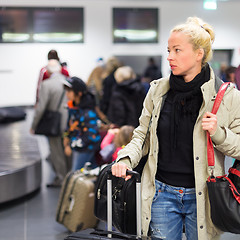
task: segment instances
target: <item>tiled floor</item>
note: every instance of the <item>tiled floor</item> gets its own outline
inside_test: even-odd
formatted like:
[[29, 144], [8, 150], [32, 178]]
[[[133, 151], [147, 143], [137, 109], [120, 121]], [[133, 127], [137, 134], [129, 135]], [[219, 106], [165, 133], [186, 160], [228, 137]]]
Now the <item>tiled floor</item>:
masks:
[[[0, 240], [63, 240], [69, 233], [66, 228], [55, 221], [55, 217], [59, 191], [61, 189], [51, 188], [46, 188], [46, 183], [51, 181], [53, 177], [53, 174], [48, 164], [45, 159], [48, 155], [48, 147], [46, 139], [43, 137], [37, 136], [42, 159], [42, 184], [41, 189], [27, 197], [5, 204], [0, 205]], [[240, 235], [236, 235], [226, 233], [222, 235], [221, 240], [240, 240]], [[205, 240], [204, 238], [199, 240]]]

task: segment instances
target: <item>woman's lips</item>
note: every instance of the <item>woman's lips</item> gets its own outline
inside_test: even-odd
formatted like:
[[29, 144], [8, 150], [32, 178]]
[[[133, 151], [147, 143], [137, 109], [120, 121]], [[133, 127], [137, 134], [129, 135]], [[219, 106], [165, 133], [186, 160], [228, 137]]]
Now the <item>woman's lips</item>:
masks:
[[174, 65], [170, 65], [171, 70], [172, 69], [174, 69], [178, 66]]

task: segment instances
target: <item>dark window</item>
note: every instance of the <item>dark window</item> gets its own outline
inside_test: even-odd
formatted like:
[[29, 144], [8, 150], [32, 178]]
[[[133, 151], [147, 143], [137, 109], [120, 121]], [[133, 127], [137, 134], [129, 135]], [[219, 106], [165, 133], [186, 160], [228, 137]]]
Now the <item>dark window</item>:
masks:
[[33, 9], [33, 40], [37, 42], [83, 42], [83, 9], [55, 9]]
[[29, 17], [29, 12], [25, 9], [6, 9], [2, 8], [4, 9], [0, 9], [0, 42], [27, 42], [30, 40], [29, 27], [28, 21]]
[[116, 43], [158, 43], [158, 8], [113, 8], [113, 42]]
[[83, 19], [84, 21], [83, 12], [83, 8], [16, 8], [2, 8], [0, 11], [0, 42], [47, 42], [45, 43], [54, 42], [83, 42], [84, 38]]

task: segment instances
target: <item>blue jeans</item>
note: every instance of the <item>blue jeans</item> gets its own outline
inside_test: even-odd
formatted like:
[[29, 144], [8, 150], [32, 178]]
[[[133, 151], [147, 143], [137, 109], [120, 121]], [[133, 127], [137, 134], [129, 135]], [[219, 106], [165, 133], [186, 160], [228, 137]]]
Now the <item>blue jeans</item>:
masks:
[[91, 162], [91, 168], [96, 168], [97, 166], [95, 156], [95, 151], [86, 151], [82, 152], [74, 151], [73, 149], [72, 164], [72, 171], [74, 171], [83, 168], [86, 162]]
[[188, 240], [198, 240], [197, 229], [197, 222], [196, 201], [195, 188], [191, 188], [175, 187], [165, 184], [155, 179], [156, 188], [156, 192], [153, 200], [151, 212], [151, 220], [150, 225], [151, 235], [153, 238], [169, 240], [182, 240], [183, 226], [185, 226], [185, 233]]

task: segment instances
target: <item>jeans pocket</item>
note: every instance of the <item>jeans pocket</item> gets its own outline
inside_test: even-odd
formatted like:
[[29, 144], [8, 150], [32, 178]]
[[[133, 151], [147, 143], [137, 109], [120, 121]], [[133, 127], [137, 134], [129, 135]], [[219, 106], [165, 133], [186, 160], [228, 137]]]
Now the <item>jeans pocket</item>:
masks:
[[158, 198], [161, 192], [161, 190], [157, 185], [156, 188], [155, 194], [153, 198], [153, 202], [155, 202]]

